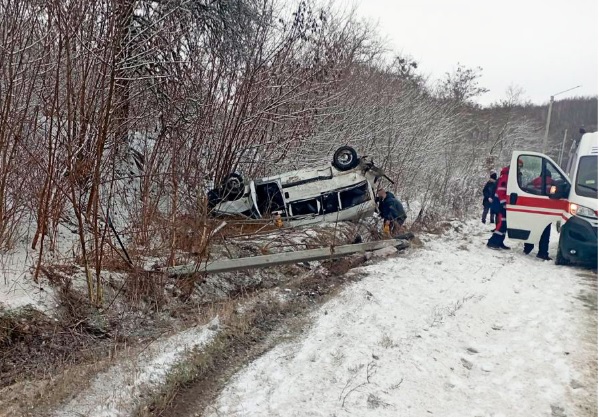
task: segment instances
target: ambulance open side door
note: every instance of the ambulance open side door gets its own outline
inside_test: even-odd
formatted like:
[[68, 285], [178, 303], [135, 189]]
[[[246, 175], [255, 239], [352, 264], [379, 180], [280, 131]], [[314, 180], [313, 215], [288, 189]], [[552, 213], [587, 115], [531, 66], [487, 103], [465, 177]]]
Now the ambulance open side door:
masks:
[[[567, 219], [568, 202], [567, 197], [570, 186], [570, 181], [566, 174], [560, 169], [556, 163], [544, 154], [526, 151], [514, 151], [511, 160], [507, 189], [507, 229], [509, 238], [523, 241], [537, 245], [544, 230], [548, 225]], [[556, 198], [558, 195], [563, 198]]]

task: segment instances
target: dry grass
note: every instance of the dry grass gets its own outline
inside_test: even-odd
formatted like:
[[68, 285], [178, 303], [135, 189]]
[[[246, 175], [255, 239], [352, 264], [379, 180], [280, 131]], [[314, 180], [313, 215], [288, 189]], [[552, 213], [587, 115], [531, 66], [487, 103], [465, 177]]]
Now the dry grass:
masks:
[[127, 272], [131, 271], [132, 267], [127, 260], [125, 255], [122, 251], [117, 249], [113, 247], [108, 247], [103, 255], [102, 266], [102, 270], [106, 271], [117, 272]]
[[[61, 313], [59, 321], [55, 321], [35, 310], [26, 309], [18, 314], [13, 313], [0, 315], [1, 352], [3, 359], [1, 366], [11, 365], [10, 358], [18, 357], [23, 362], [18, 365], [19, 372], [12, 374], [1, 369], [2, 378], [14, 377], [2, 380], [4, 388], [0, 388], [0, 401], [4, 406], [0, 411], [0, 417], [46, 415], [57, 405], [70, 400], [73, 396], [89, 387], [94, 376], [119, 361], [136, 356], [158, 337], [171, 330], [172, 324], [163, 329], [151, 323], [156, 336], [146, 338], [140, 343], [137, 338], [124, 341], [117, 337], [98, 339], [95, 335], [91, 342], [81, 334], [84, 324], [78, 324], [82, 319], [82, 315], [88, 307], [78, 308], [75, 300], [79, 299], [75, 294], [64, 295], [65, 308]], [[189, 323], [194, 325], [207, 322], [217, 315], [227, 322], [235, 313], [235, 301], [216, 305], [197, 307], [186, 305], [176, 311], [178, 323]], [[40, 337], [40, 331], [49, 326], [53, 331], [53, 339], [36, 340]], [[78, 338], [65, 340], [59, 336], [64, 334], [69, 322], [71, 326], [72, 334]], [[66, 360], [58, 354], [56, 347], [61, 347], [61, 351], [70, 352], [71, 356]], [[21, 346], [17, 339], [23, 339], [27, 342]], [[6, 349], [6, 344], [12, 341], [11, 349]], [[113, 326], [112, 320], [106, 320], [107, 325]], [[83, 327], [76, 331], [78, 325]], [[39, 346], [39, 351], [34, 350]]]
[[75, 393], [87, 388], [94, 376], [108, 367], [111, 363], [112, 358], [106, 357], [101, 359], [96, 358], [93, 363], [83, 363], [65, 368], [63, 372], [43, 379], [25, 380], [0, 389], [0, 402], [3, 406], [0, 410], [0, 417], [28, 416], [46, 415], [55, 405], [68, 400]]
[[140, 270], [136, 270], [128, 274], [124, 283], [124, 298], [134, 306], [139, 307], [143, 304], [143, 306], [148, 307], [155, 311], [159, 311], [166, 303], [167, 301], [164, 289], [165, 279], [164, 274]]
[[86, 298], [65, 285], [58, 289], [57, 296], [60, 306], [55, 320], [32, 308], [9, 311], [0, 311], [0, 388], [26, 379], [44, 378], [55, 374], [62, 369], [71, 365], [94, 360], [99, 356], [106, 355], [116, 341], [111, 339], [109, 324], [105, 317], [87, 302]]
[[439, 221], [432, 219], [428, 219], [428, 220], [413, 224], [410, 228], [410, 231], [414, 233], [424, 232], [437, 235], [441, 235], [445, 233], [454, 227], [450, 224], [452, 223]]

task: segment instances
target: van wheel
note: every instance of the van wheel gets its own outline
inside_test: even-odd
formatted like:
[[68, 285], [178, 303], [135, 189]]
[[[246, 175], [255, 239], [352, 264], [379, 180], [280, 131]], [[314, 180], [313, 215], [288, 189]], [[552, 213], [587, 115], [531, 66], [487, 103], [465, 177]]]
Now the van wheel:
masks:
[[214, 190], [210, 190], [207, 194], [208, 202], [208, 209], [212, 209], [216, 206], [222, 202], [222, 198], [218, 189], [212, 189]]
[[562, 252], [562, 248], [561, 241], [559, 245], [558, 245], [556, 257], [555, 262], [556, 265], [566, 265], [570, 264], [570, 261], [563, 256]]
[[333, 166], [341, 171], [346, 171], [357, 167], [359, 163], [359, 159], [357, 153], [354, 148], [348, 146], [344, 146], [337, 149], [334, 154], [333, 161]]
[[243, 195], [244, 189], [243, 177], [241, 175], [234, 173], [228, 175], [224, 182], [223, 187], [223, 194], [225, 198], [229, 201], [233, 201], [239, 199]]

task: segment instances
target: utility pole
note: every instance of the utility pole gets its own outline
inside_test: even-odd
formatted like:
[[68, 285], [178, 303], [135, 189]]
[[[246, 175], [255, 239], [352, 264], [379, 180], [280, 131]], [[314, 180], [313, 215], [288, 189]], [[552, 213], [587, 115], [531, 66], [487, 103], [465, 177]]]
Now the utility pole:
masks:
[[548, 135], [550, 124], [552, 109], [553, 104], [554, 100], [554, 95], [550, 96], [550, 100], [548, 110], [548, 112], [546, 124], [545, 131], [544, 135], [542, 153], [546, 153], [547, 149]]
[[572, 90], [581, 87], [581, 85], [579, 85], [569, 89], [556, 93], [555, 94], [550, 96], [550, 100], [548, 110], [547, 120], [544, 135], [542, 152], [545, 153], [547, 152], [547, 146], [549, 129], [550, 125], [552, 108], [554, 100], [554, 97], [558, 95]]
[[561, 169], [562, 165], [562, 161], [565, 144], [567, 136], [568, 129], [565, 129], [564, 134], [561, 150], [559, 155], [559, 159], [558, 163]]

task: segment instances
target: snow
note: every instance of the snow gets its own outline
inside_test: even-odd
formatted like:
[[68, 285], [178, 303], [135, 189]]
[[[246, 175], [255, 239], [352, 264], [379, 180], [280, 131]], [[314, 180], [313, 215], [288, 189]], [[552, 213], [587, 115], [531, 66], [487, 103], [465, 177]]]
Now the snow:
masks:
[[81, 392], [76, 396], [65, 406], [54, 413], [55, 417], [76, 417], [80, 416], [95, 417], [117, 417], [131, 415], [136, 405], [135, 399], [140, 397], [145, 391], [164, 383], [169, 372], [179, 361], [183, 359], [185, 353], [205, 345], [215, 336], [219, 321], [216, 317], [208, 325], [195, 327], [151, 343], [138, 354], [120, 362], [97, 376], [89, 388]]
[[37, 253], [22, 246], [20, 249], [8, 254], [3, 254], [0, 258], [0, 268], [2, 277], [0, 279], [0, 307], [8, 308], [12, 309], [21, 307], [26, 305], [30, 305], [43, 311], [49, 309], [52, 303], [53, 290], [50, 286], [46, 284], [44, 279], [40, 279], [40, 283], [36, 284], [32, 278], [33, 265], [35, 265]]
[[[38, 284], [33, 279], [34, 273], [39, 257], [39, 242], [36, 250], [30, 247], [35, 229], [33, 223], [23, 224], [23, 232], [21, 237], [10, 251], [2, 252], [0, 256], [0, 308], [15, 309], [25, 306], [30, 306], [48, 314], [52, 313], [56, 306], [53, 287], [49, 283], [43, 273], [40, 273]], [[51, 237], [46, 235], [44, 244], [46, 249], [42, 259], [42, 265], [47, 267], [53, 265], [62, 266], [73, 265], [73, 258], [80, 253], [78, 235], [64, 225], [58, 225], [55, 244], [50, 244]], [[85, 280], [72, 276], [74, 285], [85, 288]]]
[[[339, 296], [322, 306], [314, 316], [313, 326], [295, 341], [280, 345], [247, 366], [230, 381], [214, 404], [205, 410], [209, 416], [409, 416], [587, 416], [597, 409], [597, 360], [596, 273], [579, 268], [559, 266], [522, 253], [522, 245], [511, 241], [512, 251], [494, 251], [484, 247], [491, 228], [473, 221], [458, 227], [441, 237], [423, 236], [424, 248], [353, 271], [368, 274], [364, 279], [348, 287]], [[558, 236], [553, 230], [551, 254], [555, 252]]]

